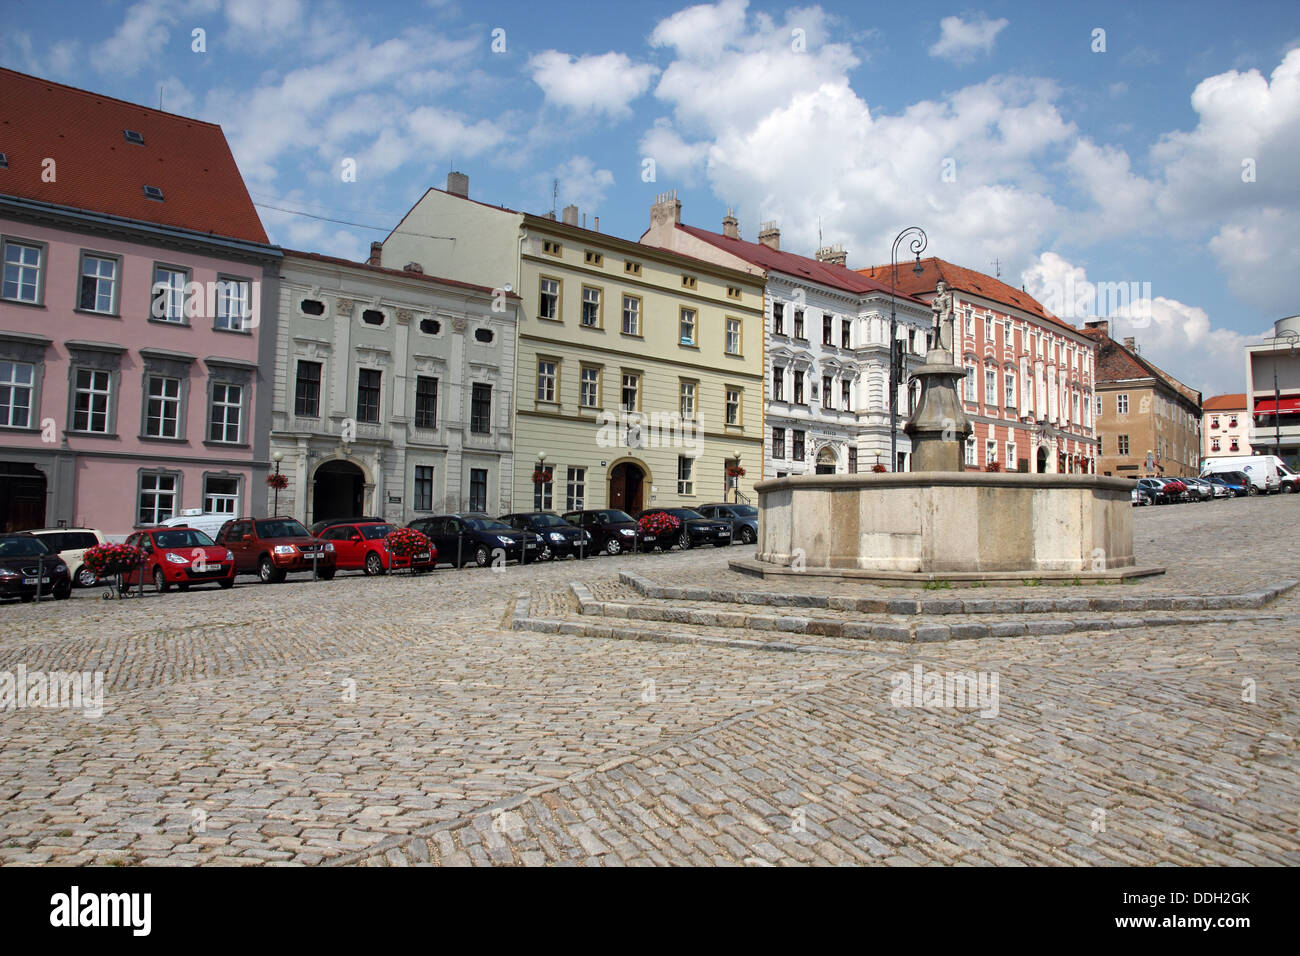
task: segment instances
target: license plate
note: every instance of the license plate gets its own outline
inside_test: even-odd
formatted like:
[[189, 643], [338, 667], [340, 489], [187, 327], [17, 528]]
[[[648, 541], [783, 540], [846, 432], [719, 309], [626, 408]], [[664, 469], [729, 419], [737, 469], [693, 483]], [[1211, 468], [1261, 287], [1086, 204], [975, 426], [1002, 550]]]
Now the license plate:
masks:
[[[33, 585], [37, 584], [37, 578], [33, 577], [23, 578], [24, 585]], [[45, 584], [50, 583], [50, 578], [48, 576], [40, 578], [40, 583]]]
[[429, 552], [414, 555], [414, 560], [429, 560]]
[[719, 537], [729, 537], [731, 533], [729, 530], [723, 529], [718, 532]]

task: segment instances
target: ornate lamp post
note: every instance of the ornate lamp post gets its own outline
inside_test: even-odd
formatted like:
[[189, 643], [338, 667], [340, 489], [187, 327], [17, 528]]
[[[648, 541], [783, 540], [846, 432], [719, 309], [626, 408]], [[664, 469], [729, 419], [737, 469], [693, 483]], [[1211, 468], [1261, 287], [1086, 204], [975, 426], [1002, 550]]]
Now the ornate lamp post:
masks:
[[910, 237], [909, 250], [915, 255], [914, 274], [921, 275], [923, 270], [919, 260], [928, 243], [928, 237], [920, 227], [910, 226], [901, 231], [892, 242], [891, 253], [890, 290], [891, 308], [889, 332], [890, 345], [889, 403], [891, 451], [889, 471], [897, 470], [897, 434], [898, 430], [897, 401], [898, 386], [902, 380], [904, 368], [904, 354], [896, 335], [897, 327], [895, 295], [897, 254], [900, 245], [904, 239]]
[[1289, 345], [1289, 357], [1295, 357], [1296, 343], [1300, 337], [1295, 331], [1287, 330], [1275, 334], [1271, 348], [1274, 352], [1273, 359], [1273, 378], [1275, 434], [1275, 453], [1277, 457], [1282, 458], [1280, 435], [1280, 395], [1277, 371], [1277, 357], [1275, 353], [1279, 339], [1286, 340]]
[[273, 486], [273, 515], [278, 515], [278, 495], [280, 488], [280, 469], [284, 456], [282, 452], [278, 451], [273, 453], [272, 458], [275, 464], [275, 478]]

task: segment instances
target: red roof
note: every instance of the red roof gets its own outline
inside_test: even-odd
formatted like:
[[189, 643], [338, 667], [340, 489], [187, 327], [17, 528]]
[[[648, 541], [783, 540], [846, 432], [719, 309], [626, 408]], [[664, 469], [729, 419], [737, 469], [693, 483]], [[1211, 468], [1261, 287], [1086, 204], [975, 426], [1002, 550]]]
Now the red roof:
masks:
[[[867, 277], [845, 267], [796, 254], [773, 249], [763, 244], [730, 237], [696, 227], [678, 224], [677, 228], [735, 256], [765, 269], [796, 277], [803, 277], [812, 282], [858, 294], [877, 292], [889, 293], [890, 289], [887, 274], [883, 282]], [[896, 290], [897, 297], [924, 304], [900, 284]]]
[[[933, 257], [920, 259], [921, 275], [914, 274], [915, 261], [898, 261], [896, 286], [912, 294], [933, 293], [941, 279], [950, 288], [974, 294], [1009, 307], [1013, 307], [1077, 334], [1080, 330], [1051, 314], [1035, 299], [1026, 292], [1018, 290], [997, 278]], [[889, 282], [891, 266], [887, 264], [856, 270], [861, 274]]]
[[[377, 273], [430, 282], [494, 295], [496, 289], [452, 279], [443, 278], [423, 273], [372, 265], [367, 263], [316, 253], [285, 249], [284, 254], [286, 258], [293, 257], [342, 266], [363, 269]], [[505, 293], [507, 298], [522, 299], [517, 293]]]
[[[0, 68], [0, 153], [5, 153], [9, 167], [0, 167], [0, 194], [206, 234], [265, 244], [269, 242], [221, 127]], [[46, 158], [55, 160], [53, 183], [44, 181], [42, 174]], [[129, 129], [143, 134], [143, 146], [127, 142], [123, 131]], [[163, 201], [147, 198], [145, 185], [161, 188]]]
[[1202, 404], [1202, 410], [1207, 411], [1221, 411], [1244, 410], [1247, 406], [1246, 393], [1234, 393], [1215, 396], [1205, 399]]

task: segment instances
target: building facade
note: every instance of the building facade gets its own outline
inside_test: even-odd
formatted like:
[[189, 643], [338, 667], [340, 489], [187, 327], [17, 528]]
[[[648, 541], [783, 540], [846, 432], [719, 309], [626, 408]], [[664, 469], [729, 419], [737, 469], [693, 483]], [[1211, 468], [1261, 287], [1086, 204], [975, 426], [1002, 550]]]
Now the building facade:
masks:
[[[830, 246], [811, 258], [780, 250], [780, 230], [773, 224], [764, 224], [755, 243], [740, 239], [738, 221], [728, 213], [721, 233], [681, 224], [681, 203], [672, 192], [657, 197], [642, 244], [668, 249], [750, 273], [765, 289], [763, 314], [765, 406], [763, 476], [852, 473], [880, 464], [890, 467], [890, 422], [888, 409], [890, 299], [887, 286], [846, 269], [844, 251]], [[904, 342], [908, 368], [922, 362], [933, 317], [921, 300], [901, 293], [896, 296], [899, 339]], [[911, 450], [910, 439], [902, 430], [917, 391], [899, 385], [897, 470], [907, 470]]]
[[[944, 282], [954, 301], [954, 360], [965, 367], [966, 377], [958, 383], [963, 408], [974, 429], [964, 449], [967, 470], [982, 470], [995, 463], [998, 470], [1046, 473], [1095, 473], [1097, 449], [1093, 418], [1094, 350], [1092, 339], [1048, 313], [1034, 298], [988, 275], [936, 258], [921, 259], [921, 272], [916, 274], [911, 263], [898, 265], [897, 285], [928, 303], [934, 299], [939, 282]], [[888, 278], [890, 265], [880, 265], [858, 271], [874, 279]]]
[[1210, 397], [1203, 401], [1201, 430], [1202, 438], [1202, 459], [1252, 454], [1249, 406], [1245, 393], [1235, 393]]
[[[671, 506], [753, 498], [752, 486], [762, 466], [762, 283], [749, 273], [641, 245], [579, 226], [577, 208], [567, 207], [561, 219], [526, 214], [469, 200], [467, 178], [453, 173], [447, 190], [429, 190], [382, 245], [383, 264], [401, 268], [410, 262], [469, 281], [516, 289], [522, 297], [516, 370], [514, 508], [563, 511], [610, 506], [631, 512], [654, 505]], [[430, 234], [454, 237], [451, 243], [421, 238]]]
[[1101, 449], [1097, 467], [1102, 474], [1123, 477], [1163, 476], [1174, 477], [1200, 474], [1201, 440], [1201, 395], [1140, 356], [1133, 337], [1119, 343], [1109, 337], [1107, 320], [1087, 322], [1085, 331], [1097, 344], [1096, 422]]
[[286, 252], [281, 278], [271, 448], [289, 485], [270, 499], [280, 512], [308, 523], [329, 518], [368, 515], [403, 524], [423, 515], [464, 510], [503, 513], [512, 507], [511, 417], [519, 298], [512, 294], [493, 295], [492, 289], [308, 253]]
[[0, 185], [0, 527], [7, 531], [46, 526], [91, 526], [117, 538], [191, 508], [234, 515], [261, 512], [269, 458], [270, 382], [262, 370], [272, 367], [279, 250], [270, 245], [219, 127], [0, 69], [0, 128], [6, 129]]
[[1247, 346], [1245, 353], [1250, 446], [1255, 452], [1281, 456], [1292, 470], [1300, 469], [1300, 316], [1292, 316], [1275, 321], [1274, 335], [1257, 344]]

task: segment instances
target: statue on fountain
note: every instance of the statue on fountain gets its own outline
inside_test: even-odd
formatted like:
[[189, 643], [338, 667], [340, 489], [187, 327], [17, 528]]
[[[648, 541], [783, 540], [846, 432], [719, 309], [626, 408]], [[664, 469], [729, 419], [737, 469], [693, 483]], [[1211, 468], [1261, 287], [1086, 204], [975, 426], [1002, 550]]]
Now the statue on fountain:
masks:
[[938, 281], [936, 292], [931, 302], [931, 308], [934, 314], [933, 335], [933, 347], [953, 354], [955, 326], [952, 292], [948, 291], [945, 281]]

